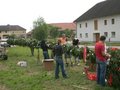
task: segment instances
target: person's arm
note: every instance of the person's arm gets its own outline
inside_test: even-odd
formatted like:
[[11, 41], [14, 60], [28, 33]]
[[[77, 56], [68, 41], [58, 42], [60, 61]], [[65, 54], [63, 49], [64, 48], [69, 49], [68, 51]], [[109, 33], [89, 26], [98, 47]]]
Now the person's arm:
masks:
[[101, 51], [102, 49], [102, 54], [105, 58], [106, 57], [110, 58], [112, 56], [110, 54], [105, 52], [105, 46], [102, 46]]
[[63, 47], [61, 45], [61, 54], [63, 54]]
[[55, 47], [54, 46], [52, 50], [54, 57], [55, 55]]

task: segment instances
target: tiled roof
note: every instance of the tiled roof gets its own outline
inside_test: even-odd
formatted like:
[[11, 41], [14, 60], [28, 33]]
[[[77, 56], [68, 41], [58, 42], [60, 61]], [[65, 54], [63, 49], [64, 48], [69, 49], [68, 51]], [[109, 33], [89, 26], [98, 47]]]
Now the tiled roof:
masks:
[[75, 30], [76, 28], [76, 24], [74, 23], [50, 23], [52, 24], [48, 24], [56, 27], [58, 27], [62, 30], [68, 29], [71, 30]]
[[97, 4], [90, 9], [78, 18], [73, 22], [76, 22], [83, 21], [91, 19], [103, 17], [107, 16], [116, 15], [120, 14], [120, 0], [108, 0], [101, 2]]
[[0, 25], [0, 31], [4, 31], [17, 30], [26, 30], [26, 29], [18, 25]]

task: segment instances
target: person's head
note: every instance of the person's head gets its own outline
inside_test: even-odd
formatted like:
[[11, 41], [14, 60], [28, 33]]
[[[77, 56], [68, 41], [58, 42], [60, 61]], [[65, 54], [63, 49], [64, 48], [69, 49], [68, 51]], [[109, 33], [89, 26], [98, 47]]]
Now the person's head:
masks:
[[65, 34], [62, 34], [62, 37], [66, 37]]
[[58, 43], [60, 46], [61, 42], [61, 39], [58, 39]]
[[101, 36], [100, 39], [100, 41], [105, 41], [106, 39], [106, 37], [105, 36]]

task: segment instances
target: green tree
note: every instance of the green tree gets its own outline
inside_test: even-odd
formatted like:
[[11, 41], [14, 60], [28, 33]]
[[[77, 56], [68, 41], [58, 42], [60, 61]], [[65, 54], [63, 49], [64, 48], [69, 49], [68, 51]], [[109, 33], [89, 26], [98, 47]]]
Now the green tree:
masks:
[[59, 32], [58, 29], [60, 28], [49, 25], [49, 33], [50, 37], [54, 38], [54, 39], [59, 36]]
[[32, 35], [33, 33], [33, 38], [34, 38], [40, 41], [46, 39], [48, 35], [48, 27], [46, 23], [45, 23], [43, 18], [39, 17], [36, 21], [33, 22], [33, 31]]
[[7, 42], [8, 44], [13, 45], [17, 45], [25, 47], [25, 46], [29, 47], [31, 51], [31, 55], [34, 56], [34, 48], [37, 48], [38, 42], [36, 39], [28, 39], [20, 38], [18, 39], [8, 39]]
[[65, 30], [61, 32], [63, 33], [68, 37], [70, 38], [73, 33], [73, 31], [68, 29]]
[[17, 36], [14, 34], [12, 34], [7, 37], [10, 39], [15, 39]]
[[[41, 41], [47, 39], [48, 35], [48, 25], [47, 25], [42, 17], [40, 17], [35, 21], [33, 23], [33, 31], [32, 35], [33, 33], [33, 38], [34, 38], [39, 41]], [[38, 62], [39, 60], [39, 46], [38, 48]], [[34, 52], [34, 47], [32, 47], [31, 50], [32, 51]]]
[[26, 40], [27, 45], [30, 49], [31, 51], [31, 55], [34, 56], [34, 48], [36, 48], [38, 43], [37, 40], [33, 39], [28, 39], [30, 40]]

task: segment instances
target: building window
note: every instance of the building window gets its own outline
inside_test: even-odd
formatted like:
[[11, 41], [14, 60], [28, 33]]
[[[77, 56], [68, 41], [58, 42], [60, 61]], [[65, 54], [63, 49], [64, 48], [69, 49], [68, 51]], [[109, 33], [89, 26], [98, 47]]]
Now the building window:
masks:
[[88, 33], [85, 33], [85, 38], [88, 38]]
[[98, 20], [94, 20], [94, 29], [97, 30], [98, 30]]
[[104, 32], [104, 36], [107, 37], [108, 37], [108, 32]]
[[87, 28], [87, 23], [85, 23], [85, 27]]
[[80, 29], [82, 27], [81, 23], [80, 25]]
[[80, 34], [80, 38], [82, 38], [82, 34]]
[[111, 32], [111, 37], [114, 38], [115, 38], [115, 32]]
[[113, 20], [112, 18], [111, 23], [114, 24], [115, 22], [114, 18]]
[[104, 25], [107, 25], [107, 20], [104, 20]]

